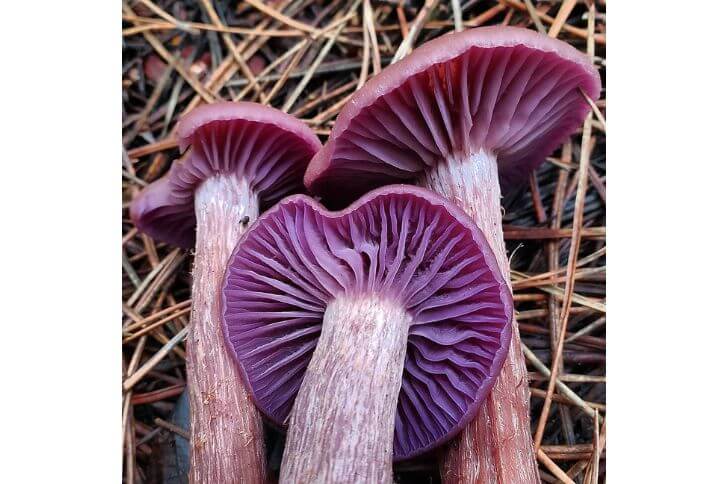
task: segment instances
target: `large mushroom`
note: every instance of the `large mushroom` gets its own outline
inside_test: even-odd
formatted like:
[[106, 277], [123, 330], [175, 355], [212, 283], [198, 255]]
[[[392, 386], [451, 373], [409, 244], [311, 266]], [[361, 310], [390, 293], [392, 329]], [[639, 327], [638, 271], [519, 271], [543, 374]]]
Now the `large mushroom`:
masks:
[[[443, 36], [419, 47], [411, 55], [383, 70], [354, 95], [339, 115], [328, 142], [310, 164], [303, 181], [311, 191], [332, 204], [344, 205], [353, 197], [374, 187], [396, 182], [411, 182], [427, 187], [457, 203], [476, 221], [494, 250], [498, 264], [507, 281], [509, 270], [501, 228], [501, 190], [516, 186], [578, 127], [590, 108], [584, 97], [599, 98], [600, 76], [587, 57], [564, 42], [524, 29], [509, 27], [484, 27]], [[527, 375], [515, 318], [509, 355], [502, 372], [481, 412], [450, 449], [441, 473], [447, 482], [539, 482], [530, 429]]]
[[392, 482], [392, 461], [422, 454], [456, 435], [475, 414], [499, 372], [510, 342], [512, 303], [510, 291], [480, 230], [462, 210], [429, 190], [403, 185], [374, 190], [345, 210], [330, 213], [311, 198], [299, 194], [288, 198], [262, 216], [244, 235], [230, 258], [222, 289], [223, 323], [227, 340], [258, 406], [273, 422], [289, 424], [280, 482]]
[[130, 209], [132, 220], [139, 229], [157, 239], [183, 248], [195, 247], [190, 328], [187, 344], [187, 374], [191, 414], [191, 448], [190, 481], [214, 483], [241, 482], [263, 482], [266, 478], [261, 421], [224, 342], [220, 324], [219, 287], [225, 265], [238, 238], [259, 214], [259, 206], [265, 208], [284, 196], [301, 191], [303, 173], [308, 162], [321, 145], [315, 134], [305, 125], [291, 116], [274, 109], [251, 103], [219, 103], [200, 107], [184, 117], [178, 127], [179, 149], [186, 152], [180, 162], [175, 163], [164, 177], [145, 188], [133, 202]]

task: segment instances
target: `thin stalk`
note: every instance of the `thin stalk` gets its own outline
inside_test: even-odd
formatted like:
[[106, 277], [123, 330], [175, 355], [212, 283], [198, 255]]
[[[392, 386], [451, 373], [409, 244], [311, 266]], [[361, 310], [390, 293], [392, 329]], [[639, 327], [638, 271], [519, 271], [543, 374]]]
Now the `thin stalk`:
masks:
[[215, 176], [202, 183], [195, 195], [195, 209], [197, 220], [196, 254], [193, 270], [192, 309], [189, 326], [190, 334], [187, 344], [187, 368], [191, 423], [191, 450], [190, 483], [206, 483], [265, 482], [265, 469], [262, 423], [238, 372], [237, 367], [225, 344], [220, 323], [219, 288], [228, 258], [244, 229], [243, 217], [253, 220], [258, 216], [257, 197], [245, 184], [231, 177]]
[[406, 352], [408, 330], [412, 319], [402, 306], [375, 296], [346, 297], [336, 298], [325, 310], [321, 335], [293, 406], [281, 470], [281, 482], [393, 482], [392, 467], [395, 418]]

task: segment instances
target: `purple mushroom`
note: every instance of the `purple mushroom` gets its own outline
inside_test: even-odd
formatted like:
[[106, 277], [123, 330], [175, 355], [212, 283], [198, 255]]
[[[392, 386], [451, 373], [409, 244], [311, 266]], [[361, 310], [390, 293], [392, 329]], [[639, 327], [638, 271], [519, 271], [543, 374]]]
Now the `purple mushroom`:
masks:
[[132, 219], [139, 229], [155, 238], [185, 248], [195, 246], [190, 333], [187, 343], [187, 375], [191, 413], [191, 482], [239, 482], [244, 475], [248, 482], [262, 482], [266, 479], [261, 420], [236, 369], [233, 357], [226, 349], [220, 324], [219, 291], [221, 277], [234, 244], [252, 221], [258, 217], [260, 206], [266, 207], [281, 197], [302, 190], [302, 174], [308, 162], [321, 145], [314, 133], [305, 125], [291, 116], [274, 109], [251, 103], [220, 103], [200, 107], [184, 117], [177, 128], [180, 150], [187, 150], [182, 160], [174, 164], [166, 175], [145, 188], [133, 202], [130, 210]]
[[266, 213], [244, 235], [230, 258], [222, 289], [223, 323], [227, 340], [258, 406], [272, 421], [289, 426], [281, 473], [281, 482], [351, 482], [386, 482], [392, 480], [392, 462], [431, 450], [459, 432], [473, 416], [493, 384], [505, 358], [511, 333], [512, 299], [489, 245], [470, 218], [453, 204], [425, 189], [407, 186], [390, 186], [371, 192], [344, 211], [330, 212], [307, 196], [291, 196]]
[[[494, 251], [502, 274], [508, 279], [509, 270], [502, 233], [501, 190], [515, 186], [580, 125], [590, 108], [584, 96], [598, 98], [600, 90], [599, 74], [585, 55], [563, 42], [529, 30], [510, 27], [484, 27], [443, 36], [419, 47], [409, 56], [383, 70], [352, 97], [339, 116], [327, 143], [311, 162], [303, 180], [311, 192], [338, 207], [375, 186], [404, 181], [427, 187], [455, 202], [476, 221]], [[452, 449], [445, 465], [452, 482], [462, 479], [489, 482], [539, 482], [530, 429], [527, 372], [514, 319], [513, 338], [504, 368], [482, 411]]]

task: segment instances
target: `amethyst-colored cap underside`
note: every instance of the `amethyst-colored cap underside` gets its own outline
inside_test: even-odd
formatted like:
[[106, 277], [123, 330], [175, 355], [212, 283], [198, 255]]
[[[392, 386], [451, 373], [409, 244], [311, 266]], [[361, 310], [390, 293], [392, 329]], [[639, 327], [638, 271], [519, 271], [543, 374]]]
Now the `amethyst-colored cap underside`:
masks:
[[509, 344], [512, 307], [509, 290], [496, 268], [496, 262], [482, 236], [463, 214], [445, 206], [442, 200], [420, 189], [387, 188], [344, 212], [328, 212], [306, 197], [291, 197], [267, 213], [248, 230], [231, 257], [223, 285], [223, 327], [257, 405], [271, 419], [281, 425], [288, 416], [320, 334], [324, 311], [328, 303], [338, 295], [377, 294], [401, 303], [413, 315], [395, 423], [395, 459], [401, 459], [423, 453], [450, 438], [472, 418], [501, 368]]
[[[388, 67], [383, 77], [369, 80], [374, 86], [354, 99], [350, 108], [340, 117], [329, 141], [313, 160], [306, 175], [306, 184], [314, 192], [336, 200], [355, 196], [373, 187], [394, 182], [414, 181], [423, 170], [449, 159], [485, 149], [497, 155], [501, 185], [506, 189], [517, 185], [579, 126], [590, 108], [579, 88], [589, 96], [598, 98], [600, 81], [594, 68], [576, 60], [580, 54], [568, 45], [540, 49], [533, 45], [543, 41], [531, 33], [525, 36], [530, 43], [485, 47], [476, 45], [457, 51], [461, 43], [478, 41], [477, 33], [470, 31], [469, 39], [459, 40], [464, 34], [445, 36], [425, 46], [426, 52], [446, 56], [448, 39], [452, 39], [455, 52], [437, 63], [429, 64], [421, 54], [407, 65], [408, 59]], [[404, 69], [407, 75], [400, 73], [396, 69]]]
[[[258, 196], [261, 207], [265, 209], [286, 195], [303, 191], [302, 177], [308, 162], [320, 146], [313, 132], [299, 121], [285, 118], [283, 113], [267, 113], [268, 108], [256, 105], [251, 107], [237, 103], [224, 103], [220, 105], [209, 105], [191, 114], [187, 124], [204, 121], [204, 124], [186, 127], [184, 138], [180, 139], [181, 148], [188, 150], [181, 161], [175, 162], [165, 176], [148, 186], [134, 201], [131, 208], [131, 217], [139, 228], [156, 239], [187, 248], [193, 246], [195, 230], [194, 195], [198, 186], [207, 179], [216, 175], [231, 176], [248, 185]], [[280, 116], [280, 122], [262, 121], [240, 117], [251, 112], [271, 117]], [[238, 118], [206, 119], [216, 115], [234, 116], [237, 112]]]

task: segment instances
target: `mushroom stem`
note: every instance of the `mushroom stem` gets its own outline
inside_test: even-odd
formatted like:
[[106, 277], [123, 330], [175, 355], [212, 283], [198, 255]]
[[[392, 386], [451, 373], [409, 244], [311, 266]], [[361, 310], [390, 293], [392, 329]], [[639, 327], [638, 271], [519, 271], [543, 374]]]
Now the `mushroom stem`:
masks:
[[[490, 394], [474, 419], [448, 447], [441, 466], [441, 474], [444, 483], [498, 482], [503, 483], [540, 483], [530, 428], [528, 379], [516, 320], [514, 315], [511, 342], [508, 355], [498, 378]], [[485, 236], [495, 255], [501, 271], [510, 288], [509, 262], [506, 254], [502, 228], [501, 196], [496, 155], [490, 152], [481, 150], [474, 153], [459, 156], [438, 164], [423, 175], [420, 184], [453, 201], [472, 217]]]
[[325, 311], [320, 339], [314, 352], [293, 407], [281, 471], [281, 482], [312, 482], [323, 483], [366, 482], [392, 482], [392, 470], [395, 417], [405, 358], [408, 332], [412, 319], [401, 304], [373, 296], [340, 297], [331, 302]]
[[247, 217], [251, 221], [258, 217], [257, 196], [245, 183], [231, 176], [216, 175], [203, 182], [195, 192], [195, 209], [197, 220], [196, 255], [193, 269], [192, 310], [190, 321], [190, 334], [187, 340], [187, 370], [191, 415], [191, 458], [189, 479], [191, 483], [230, 483], [243, 481], [254, 483], [265, 482], [265, 468], [262, 424], [258, 413], [244, 385], [235, 363], [226, 346], [220, 322], [220, 302], [219, 291], [226, 264], [235, 244], [247, 225], [241, 222]]

